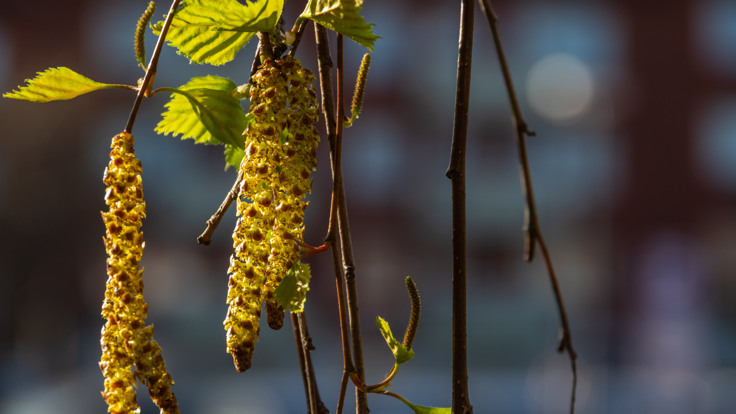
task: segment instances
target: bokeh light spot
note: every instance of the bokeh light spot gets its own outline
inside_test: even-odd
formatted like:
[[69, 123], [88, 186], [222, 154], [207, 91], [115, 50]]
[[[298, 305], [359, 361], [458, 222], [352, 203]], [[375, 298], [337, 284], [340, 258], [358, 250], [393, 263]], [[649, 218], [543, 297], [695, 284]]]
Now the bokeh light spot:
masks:
[[542, 117], [553, 122], [563, 122], [571, 120], [585, 113], [590, 107], [594, 92], [594, 82], [592, 73], [588, 66], [572, 55], [566, 54], [552, 54], [540, 60], [532, 66], [526, 81], [528, 98], [533, 110]]

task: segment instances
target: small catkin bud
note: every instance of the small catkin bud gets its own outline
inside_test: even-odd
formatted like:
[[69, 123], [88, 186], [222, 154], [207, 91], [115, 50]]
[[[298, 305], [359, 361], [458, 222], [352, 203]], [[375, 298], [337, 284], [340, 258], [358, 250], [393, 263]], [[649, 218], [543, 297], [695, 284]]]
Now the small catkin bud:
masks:
[[[167, 371], [159, 348], [153, 339], [153, 327], [145, 325], [148, 309], [143, 297], [142, 269], [140, 265], [143, 249], [141, 219], [145, 217], [145, 203], [142, 199], [141, 165], [133, 150], [134, 137], [127, 132], [114, 136], [111, 147], [110, 162], [102, 179], [108, 188], [105, 199], [109, 209], [101, 214], [107, 230], [104, 241], [108, 256], [107, 263], [108, 279], [101, 313], [106, 322], [101, 333], [102, 356], [99, 364], [105, 378], [103, 396], [108, 405], [108, 411], [112, 413], [140, 411], [136, 401], [135, 378], [146, 384], [153, 399], [163, 413], [179, 413], [175, 396], [170, 390], [173, 381]], [[150, 357], [155, 350], [156, 358]]]
[[150, 1], [145, 11], [140, 18], [137, 25], [135, 33], [134, 45], [136, 60], [145, 71], [146, 67], [145, 45], [144, 40], [146, 28], [155, 11], [155, 2]]
[[354, 121], [358, 118], [362, 108], [363, 101], [367, 76], [370, 67], [371, 55], [369, 54], [365, 54], [362, 60], [357, 77], [356, 84], [351, 107], [351, 117], [343, 123], [345, 127], [350, 127]]

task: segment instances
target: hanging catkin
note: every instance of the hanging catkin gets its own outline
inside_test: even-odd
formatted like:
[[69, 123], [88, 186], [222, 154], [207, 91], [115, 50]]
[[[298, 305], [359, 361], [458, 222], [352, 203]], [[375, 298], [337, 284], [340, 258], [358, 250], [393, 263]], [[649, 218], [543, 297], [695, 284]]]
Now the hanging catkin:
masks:
[[301, 200], [311, 189], [311, 173], [316, 166], [316, 148], [319, 138], [314, 125], [317, 119], [317, 103], [312, 84], [314, 76], [295, 59], [286, 58], [275, 61], [267, 59], [253, 77], [250, 92], [250, 114], [254, 117], [245, 132], [245, 156], [240, 166], [243, 177], [237, 202], [237, 221], [233, 236], [234, 252], [231, 257], [229, 270], [228, 311], [224, 324], [227, 334], [227, 351], [232, 354], [236, 369], [241, 373], [251, 366], [253, 350], [260, 331], [260, 317], [264, 301], [269, 326], [277, 330], [283, 325], [284, 311], [275, 300], [274, 291], [292, 266], [299, 260], [302, 240], [305, 202]]
[[170, 387], [174, 382], [166, 369], [159, 345], [153, 338], [153, 325], [145, 326], [148, 308], [143, 296], [142, 268], [140, 264], [144, 246], [141, 229], [142, 220], [145, 216], [145, 204], [143, 198], [140, 161], [135, 157], [133, 136], [127, 133], [121, 133], [113, 137], [109, 164], [105, 171], [103, 180], [107, 187], [105, 199], [109, 211], [101, 213], [107, 230], [104, 241], [108, 257], [107, 262], [108, 279], [101, 313], [106, 322], [101, 333], [102, 356], [99, 364], [105, 378], [103, 395], [110, 413], [135, 413], [140, 412], [136, 399], [135, 379], [146, 385], [153, 400], [163, 413], [179, 413], [176, 399]]
[[279, 174], [278, 167], [284, 158], [280, 143], [281, 134], [286, 124], [286, 79], [273, 61], [267, 60], [253, 77], [250, 95], [250, 113], [254, 117], [246, 130], [245, 156], [240, 166], [243, 177], [237, 203], [238, 220], [233, 235], [234, 252], [232, 256], [229, 269], [228, 311], [224, 324], [227, 331], [227, 349], [232, 355], [236, 369], [241, 373], [250, 367], [254, 347], [260, 331], [260, 319], [270, 247], [270, 237], [274, 222], [273, 205], [275, 189], [273, 185]]

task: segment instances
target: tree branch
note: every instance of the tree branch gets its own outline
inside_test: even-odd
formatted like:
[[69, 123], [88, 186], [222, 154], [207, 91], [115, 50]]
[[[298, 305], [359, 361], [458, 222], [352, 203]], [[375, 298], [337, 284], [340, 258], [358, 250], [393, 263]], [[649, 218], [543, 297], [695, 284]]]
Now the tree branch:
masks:
[[452, 312], [453, 316], [452, 335], [452, 412], [456, 414], [472, 413], [472, 407], [468, 397], [466, 302], [466, 219], [465, 166], [469, 101], [472, 58], [474, 4], [472, 0], [461, 0], [461, 12], [457, 72], [457, 82], [452, 143], [450, 164], [446, 174], [452, 181], [452, 277], [453, 297]]
[[480, 7], [487, 18], [493, 37], [498, 57], [512, 109], [512, 118], [514, 126], [519, 157], [523, 192], [525, 199], [525, 222], [524, 226], [525, 238], [525, 247], [524, 260], [532, 261], [534, 254], [534, 247], [538, 242], [543, 257], [555, 298], [562, 326], [562, 337], [558, 348], [558, 352], [566, 352], [569, 356], [573, 378], [571, 394], [570, 413], [574, 414], [576, 397], [577, 379], [576, 353], [573, 347], [571, 331], [564, 302], [548, 249], [542, 235], [537, 214], [525, 141], [527, 135], [532, 136], [536, 134], [527, 128], [513, 86], [510, 73], [500, 39], [497, 26], [498, 20], [492, 8], [490, 0], [479, 0]]

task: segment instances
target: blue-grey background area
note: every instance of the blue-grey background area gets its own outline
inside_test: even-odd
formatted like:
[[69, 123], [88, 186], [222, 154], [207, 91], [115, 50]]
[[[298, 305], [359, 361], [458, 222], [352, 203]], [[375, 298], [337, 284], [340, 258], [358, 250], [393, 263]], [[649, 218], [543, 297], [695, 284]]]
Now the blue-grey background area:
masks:
[[[578, 413], [731, 413], [736, 405], [736, 81], [736, 3], [726, 0], [624, 1], [523, 1], [494, 1], [508, 60], [526, 119], [537, 135], [527, 141], [541, 224], [559, 276], [579, 357]], [[457, 56], [459, 1], [365, 1], [364, 14], [378, 35], [362, 116], [344, 137], [344, 170], [355, 256], [368, 382], [379, 382], [393, 361], [373, 321], [380, 314], [400, 333], [406, 324], [409, 306], [402, 279], [412, 274], [422, 294], [424, 309], [415, 344], [416, 357], [402, 368], [391, 389], [420, 405], [449, 406], [451, 398], [450, 182], [444, 175], [449, 158]], [[104, 413], [99, 356], [100, 309], [106, 277], [100, 210], [104, 209], [102, 177], [112, 136], [124, 128], [134, 97], [132, 91], [101, 91], [66, 102], [35, 104], [0, 98], [0, 413]], [[205, 147], [153, 132], [167, 97], [162, 94], [144, 101], [134, 129], [137, 153], [143, 163], [146, 202], [144, 276], [150, 312], [183, 413], [304, 413], [306, 409], [290, 325], [277, 332], [264, 327], [250, 371], [237, 375], [225, 350], [223, 323], [234, 212], [228, 213], [208, 248], [194, 242], [234, 181], [234, 169], [225, 171], [221, 147]], [[541, 258], [530, 264], [522, 261], [523, 202], [508, 102], [486, 19], [476, 14], [468, 152], [468, 354], [470, 397], [476, 413], [567, 413], [571, 377], [566, 356], [556, 353], [559, 319]], [[134, 83], [142, 74], [131, 52], [134, 26], [147, 0], [0, 1], [0, 90], [7, 92], [46, 67], [66, 66], [104, 83]], [[342, 368], [334, 283], [329, 254], [310, 258], [314, 278], [307, 305], [320, 393], [334, 413]], [[254, 51], [252, 42], [226, 67], [192, 65], [170, 48], [164, 49], [155, 86], [180, 86], [193, 76], [220, 75], [245, 83]], [[307, 217], [306, 241], [319, 245], [326, 229], [330, 181], [325, 144], [321, 146]], [[409, 409], [390, 397], [371, 395], [368, 402], [374, 413], [408, 413]], [[316, 66], [311, 26], [297, 55], [309, 69]], [[346, 72], [355, 73], [365, 49], [346, 40]], [[288, 28], [304, 5], [290, 0], [285, 17]], [[146, 413], [156, 412], [142, 389], [139, 398]], [[161, 3], [157, 17], [170, 5]], [[147, 38], [149, 54], [155, 39]]]

